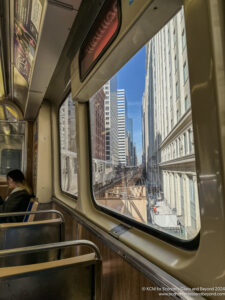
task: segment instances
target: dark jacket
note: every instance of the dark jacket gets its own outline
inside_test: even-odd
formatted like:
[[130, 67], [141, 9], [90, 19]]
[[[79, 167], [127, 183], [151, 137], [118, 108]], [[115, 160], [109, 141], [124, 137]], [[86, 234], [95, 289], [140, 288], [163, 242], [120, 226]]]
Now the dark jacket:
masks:
[[[15, 212], [26, 211], [31, 197], [31, 195], [24, 189], [25, 190], [20, 190], [10, 194], [9, 195], [6, 201], [0, 200], [0, 213], [1, 213]], [[22, 222], [24, 218], [24, 216], [16, 216], [12, 217], [0, 218], [0, 223], [17, 222]]]

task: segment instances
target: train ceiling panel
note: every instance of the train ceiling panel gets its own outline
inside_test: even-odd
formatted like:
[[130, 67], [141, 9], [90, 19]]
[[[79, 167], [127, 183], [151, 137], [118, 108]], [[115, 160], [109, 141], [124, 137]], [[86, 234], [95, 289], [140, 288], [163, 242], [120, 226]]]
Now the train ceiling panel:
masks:
[[64, 1], [48, 0], [16, 0], [10, 2], [11, 28], [12, 28], [11, 45], [13, 45], [11, 52], [12, 70], [11, 68], [12, 84], [12, 94], [14, 99], [19, 105], [24, 113], [24, 118], [28, 120], [32, 120], [36, 117], [45, 94], [47, 88], [60, 56], [73, 23], [77, 15], [78, 10], [82, 0], [70, 0]]

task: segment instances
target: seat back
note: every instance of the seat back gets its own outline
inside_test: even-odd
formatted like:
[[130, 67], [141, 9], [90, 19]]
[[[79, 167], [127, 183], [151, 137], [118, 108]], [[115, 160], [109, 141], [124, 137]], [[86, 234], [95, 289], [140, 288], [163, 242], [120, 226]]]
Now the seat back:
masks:
[[[70, 300], [74, 299], [79, 300], [90, 299], [101, 300], [101, 258], [95, 253], [91, 253], [85, 255], [44, 263], [23, 266], [2, 268], [0, 274], [0, 282], [1, 300], [12, 299], [16, 300], [29, 299], [38, 300], [42, 299], [55, 300]], [[31, 248], [41, 249], [42, 246], [36, 246]], [[71, 242], [63, 242], [70, 246]], [[79, 244], [79, 241], [71, 241], [78, 244]], [[13, 254], [17, 254], [16, 250]], [[57, 243], [58, 245], [63, 243]], [[0, 257], [2, 252], [0, 251]]]
[[3, 181], [5, 182], [0, 181], [0, 194], [3, 200], [4, 199], [7, 197], [7, 196], [9, 192], [9, 188], [7, 182]]
[[[40, 221], [27, 222], [15, 223], [6, 223], [0, 224], [0, 250], [31, 246], [36, 245], [48, 243], [53, 243], [62, 241], [64, 238], [63, 234], [64, 230], [64, 219], [60, 218]], [[18, 255], [11, 258], [7, 257], [0, 258], [0, 267], [22, 265], [40, 262], [49, 261], [59, 258], [60, 252], [59, 250], [46, 251], [46, 252], [30, 254], [22, 255]], [[36, 214], [43, 213], [56, 212], [58, 211], [52, 210], [33, 212]]]
[[[31, 199], [28, 205], [27, 212], [31, 212], [30, 211], [32, 212], [37, 211], [38, 205], [38, 200], [35, 198], [31, 198]], [[26, 222], [29, 222], [34, 221], [34, 216], [36, 215], [32, 214], [30, 215], [25, 215], [24, 220], [22, 221]]]

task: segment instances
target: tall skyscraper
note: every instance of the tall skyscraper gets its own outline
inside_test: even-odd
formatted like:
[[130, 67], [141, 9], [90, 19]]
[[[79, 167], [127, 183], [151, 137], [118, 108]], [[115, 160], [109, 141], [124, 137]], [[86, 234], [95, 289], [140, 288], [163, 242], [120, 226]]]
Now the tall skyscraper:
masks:
[[128, 134], [129, 134], [131, 142], [133, 142], [133, 119], [128, 117], [127, 118], [127, 124], [126, 129]]
[[117, 80], [116, 76], [112, 77], [103, 87], [103, 88], [105, 95], [105, 142], [106, 148], [105, 146], [106, 156], [105, 154], [106, 161], [114, 165], [118, 165], [118, 142], [117, 121]]
[[126, 119], [126, 136], [128, 141], [127, 142], [127, 148], [128, 146], [127, 153], [127, 165], [130, 166], [136, 166], [135, 161], [135, 156], [136, 150], [134, 145], [133, 134], [133, 119], [128, 117]]
[[126, 119], [127, 109], [126, 105], [126, 101], [125, 90], [123, 89], [118, 89], [117, 92], [117, 96], [118, 116], [118, 160], [121, 165], [126, 165]]

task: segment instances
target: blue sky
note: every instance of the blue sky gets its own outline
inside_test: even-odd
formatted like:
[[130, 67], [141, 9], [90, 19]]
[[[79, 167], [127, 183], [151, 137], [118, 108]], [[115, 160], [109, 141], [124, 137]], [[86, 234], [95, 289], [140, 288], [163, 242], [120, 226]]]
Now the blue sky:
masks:
[[142, 122], [141, 118], [142, 110], [142, 98], [145, 86], [145, 46], [117, 73], [117, 84], [119, 89], [125, 89], [126, 93], [127, 104], [128, 110], [128, 117], [133, 118], [133, 134], [134, 142], [136, 145], [137, 150], [138, 162], [141, 163], [142, 149]]

